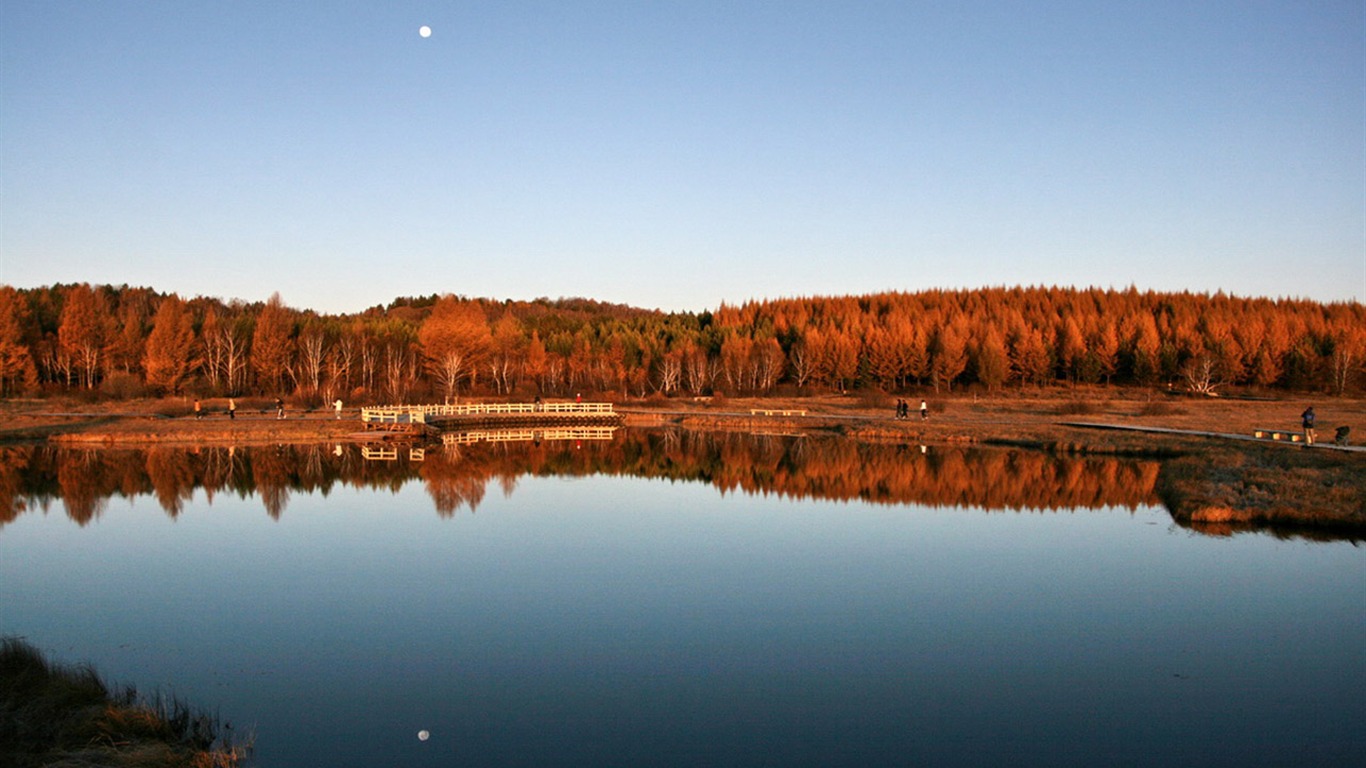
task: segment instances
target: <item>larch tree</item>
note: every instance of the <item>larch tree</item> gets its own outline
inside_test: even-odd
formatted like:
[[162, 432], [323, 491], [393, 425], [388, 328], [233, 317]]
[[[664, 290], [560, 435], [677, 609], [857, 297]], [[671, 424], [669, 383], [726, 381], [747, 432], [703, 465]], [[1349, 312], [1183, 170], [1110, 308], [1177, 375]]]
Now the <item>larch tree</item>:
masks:
[[117, 308], [110, 318], [111, 326], [106, 336], [106, 358], [108, 370], [134, 374], [140, 370], [145, 356], [145, 343], [150, 330], [150, 324], [157, 297], [154, 292], [146, 288], [124, 288], [117, 291]]
[[989, 392], [1001, 388], [1009, 376], [1010, 364], [1007, 347], [1000, 331], [993, 325], [988, 325], [974, 348], [973, 361], [977, 379]]
[[1022, 385], [1026, 383], [1033, 383], [1041, 386], [1047, 383], [1052, 367], [1052, 359], [1041, 329], [1031, 326], [1020, 326], [1013, 335], [1010, 344], [1010, 358], [1011, 366]]
[[548, 355], [545, 345], [542, 341], [538, 331], [533, 330], [527, 343], [524, 366], [524, 374], [535, 382], [538, 394], [545, 394], [548, 390], [546, 378], [548, 371]]
[[0, 286], [0, 397], [10, 396], [35, 386], [37, 379], [37, 372], [30, 349], [24, 342], [24, 329], [28, 314], [26, 302], [16, 289], [10, 286]]
[[447, 295], [438, 300], [429, 316], [419, 329], [418, 338], [427, 367], [436, 380], [437, 385], [448, 401], [456, 397], [460, 382], [472, 376], [492, 345], [492, 336], [485, 316], [477, 305]]
[[936, 392], [940, 391], [941, 386], [952, 390], [953, 383], [961, 376], [966, 368], [968, 360], [967, 339], [962, 327], [961, 317], [956, 317], [951, 321], [946, 323], [939, 328], [930, 347], [931, 374]]
[[279, 392], [284, 385], [291, 361], [291, 338], [293, 331], [293, 321], [290, 311], [284, 306], [279, 294], [275, 292], [257, 317], [251, 344], [250, 361], [257, 378], [258, 387], [265, 393]]
[[176, 294], [172, 293], [162, 300], [155, 313], [152, 329], [146, 340], [143, 364], [148, 384], [170, 393], [178, 392], [188, 376], [191, 368], [195, 343], [191, 317], [184, 303]]
[[832, 384], [843, 393], [853, 382], [858, 372], [861, 350], [861, 345], [854, 332], [847, 332], [841, 329], [830, 329], [825, 350], [826, 360], [825, 364], [831, 378]]

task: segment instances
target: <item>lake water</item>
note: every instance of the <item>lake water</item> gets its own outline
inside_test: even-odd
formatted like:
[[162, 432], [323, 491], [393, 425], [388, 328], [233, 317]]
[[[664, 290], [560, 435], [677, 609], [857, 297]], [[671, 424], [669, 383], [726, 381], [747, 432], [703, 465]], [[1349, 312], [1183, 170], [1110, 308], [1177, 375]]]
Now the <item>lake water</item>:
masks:
[[1153, 495], [1159, 464], [1137, 460], [1069, 459], [1022, 451], [860, 445], [832, 438], [623, 431], [609, 439], [486, 442], [364, 455], [357, 446], [119, 450], [0, 449], [0, 633], [22, 636], [62, 661], [90, 661], [109, 679], [177, 694], [256, 734], [256, 766], [707, 765], [1347, 765], [1366, 752], [1366, 555], [1359, 543], [1176, 526]]

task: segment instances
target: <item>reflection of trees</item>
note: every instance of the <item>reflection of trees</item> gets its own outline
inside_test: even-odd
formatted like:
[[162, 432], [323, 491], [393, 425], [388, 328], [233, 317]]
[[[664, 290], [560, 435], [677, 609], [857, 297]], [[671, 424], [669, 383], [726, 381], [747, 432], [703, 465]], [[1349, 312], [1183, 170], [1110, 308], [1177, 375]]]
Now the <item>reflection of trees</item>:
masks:
[[278, 521], [288, 502], [292, 458], [282, 445], [274, 448], [257, 449], [251, 453], [252, 476], [257, 492], [270, 516]]
[[0, 526], [11, 522], [27, 509], [27, 502], [23, 495], [24, 477], [28, 470], [32, 452], [22, 448], [10, 447], [0, 447]]
[[98, 516], [108, 496], [153, 493], [166, 511], [175, 516], [197, 487], [211, 500], [219, 492], [258, 496], [267, 513], [278, 519], [293, 492], [328, 493], [336, 483], [394, 490], [420, 476], [439, 513], [446, 516], [481, 505], [491, 482], [510, 495], [522, 476], [614, 474], [707, 483], [725, 492], [778, 495], [790, 498], [1038, 511], [1159, 504], [1153, 490], [1159, 469], [1157, 462], [1105, 457], [1070, 457], [1023, 450], [932, 448], [923, 453], [918, 446], [861, 443], [833, 436], [773, 436], [667, 430], [625, 430], [613, 441], [499, 443], [427, 449], [425, 461], [363, 461], [356, 446], [310, 445], [236, 448], [215, 446], [186, 451], [161, 446], [142, 450], [59, 449], [48, 446], [5, 449], [0, 492], [5, 494], [7, 521], [37, 503], [62, 498], [72, 519], [82, 524]]
[[44, 446], [12, 446], [0, 449], [0, 487], [8, 517], [0, 515], [0, 526], [27, 509], [46, 508], [54, 500], [62, 501], [70, 518], [82, 524], [98, 517], [111, 496], [155, 495], [161, 507], [174, 517], [197, 489], [203, 489], [210, 503], [216, 494], [226, 492], [245, 498], [258, 493], [267, 512], [277, 517], [283, 512], [292, 491], [327, 493], [339, 481], [364, 486], [398, 488], [413, 475], [407, 464], [378, 468], [360, 460], [353, 446], [337, 452], [334, 446], [314, 445], [255, 447], [202, 446], [189, 450], [158, 445], [147, 449], [67, 448]]
[[675, 431], [627, 431], [618, 441], [577, 446], [554, 443], [466, 447], [459, 460], [436, 461], [431, 451], [421, 473], [440, 508], [448, 509], [451, 499], [469, 499], [471, 479], [483, 485], [497, 477], [507, 489], [508, 478], [522, 474], [555, 475], [621, 474], [707, 482], [726, 492], [771, 493], [798, 499], [862, 500], [882, 504], [916, 503], [940, 506], [1054, 510], [1118, 506], [1129, 508], [1158, 503], [1153, 489], [1159, 467], [1156, 462], [1104, 457], [1077, 458], [1023, 450], [935, 448], [922, 454], [917, 446], [867, 444], [834, 437], [793, 437]]
[[181, 449], [162, 447], [155, 447], [147, 450], [146, 470], [147, 476], [162, 508], [172, 517], [177, 517], [183, 506], [183, 502], [192, 498], [195, 487], [200, 483], [191, 461], [191, 454]]
[[107, 466], [99, 460], [97, 451], [89, 449], [80, 449], [62, 452], [58, 457], [56, 475], [61, 497], [69, 517], [82, 526], [98, 517], [105, 507], [109, 494], [101, 492], [101, 479], [106, 473], [101, 471]]
[[487, 481], [493, 474], [486, 462], [466, 458], [475, 452], [464, 450], [456, 445], [444, 450], [431, 453], [421, 465], [419, 472], [439, 514], [444, 517], [453, 516], [461, 506], [468, 506], [471, 512], [475, 511], [484, 497]]

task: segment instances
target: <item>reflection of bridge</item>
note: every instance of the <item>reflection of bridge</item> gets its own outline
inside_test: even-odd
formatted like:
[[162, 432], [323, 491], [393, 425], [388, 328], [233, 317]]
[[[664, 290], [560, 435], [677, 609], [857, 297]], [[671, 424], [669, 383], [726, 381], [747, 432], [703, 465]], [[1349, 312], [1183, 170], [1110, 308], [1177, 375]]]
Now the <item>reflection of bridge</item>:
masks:
[[498, 443], [503, 442], [578, 441], [611, 441], [617, 429], [615, 426], [588, 426], [584, 427], [533, 429], [478, 430], [446, 433], [442, 435], [443, 445], [466, 445], [482, 442]]
[[361, 409], [361, 419], [368, 429], [400, 429], [405, 425], [414, 432], [424, 427], [442, 430], [476, 426], [538, 427], [616, 424], [620, 418], [612, 403], [551, 402], [547, 403], [488, 403], [457, 405], [395, 405]]
[[[397, 461], [399, 457], [399, 447], [391, 445], [381, 445], [379, 446], [361, 446], [361, 453], [364, 460], [371, 461]], [[411, 462], [423, 461], [425, 457], [425, 449], [414, 447], [408, 449], [408, 457]]]
[[[533, 429], [473, 430], [443, 433], [441, 437], [444, 446], [463, 446], [483, 442], [494, 443], [560, 441], [609, 441], [613, 439], [618, 428], [614, 426], [586, 426], [580, 427]], [[401, 445], [385, 444], [361, 446], [361, 456], [368, 461], [395, 461], [399, 460]], [[406, 451], [409, 461], [416, 462], [425, 460], [426, 449], [421, 447], [408, 447], [401, 449]]]

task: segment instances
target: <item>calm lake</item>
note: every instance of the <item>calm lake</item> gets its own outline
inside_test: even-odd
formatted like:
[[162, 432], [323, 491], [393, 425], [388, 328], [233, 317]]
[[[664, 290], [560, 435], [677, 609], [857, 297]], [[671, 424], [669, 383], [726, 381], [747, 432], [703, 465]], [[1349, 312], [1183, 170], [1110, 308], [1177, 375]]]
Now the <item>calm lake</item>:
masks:
[[0, 448], [0, 634], [22, 636], [63, 662], [89, 661], [110, 680], [173, 693], [256, 735], [256, 766], [1005, 765], [1357, 765], [1366, 751], [1366, 557], [1361, 543], [1176, 526], [1152, 492], [1160, 464], [1131, 459], [1059, 457], [1026, 451], [859, 444], [837, 438], [620, 430], [584, 435], [470, 435], [467, 443], [373, 452], [354, 445], [127, 450]]

